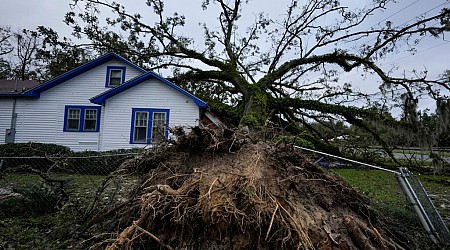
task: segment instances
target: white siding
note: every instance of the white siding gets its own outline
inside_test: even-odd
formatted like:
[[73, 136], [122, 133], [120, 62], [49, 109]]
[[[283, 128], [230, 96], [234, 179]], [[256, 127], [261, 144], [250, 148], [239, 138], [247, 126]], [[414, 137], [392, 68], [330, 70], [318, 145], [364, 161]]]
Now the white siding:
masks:
[[[16, 142], [26, 142], [30, 141], [46, 143], [54, 143], [67, 146], [74, 150], [99, 150], [100, 132], [63, 132], [65, 105], [75, 105], [98, 106], [98, 105], [90, 103], [89, 99], [107, 90], [105, 86], [107, 66], [126, 66], [126, 81], [142, 74], [139, 71], [118, 60], [112, 60], [62, 83], [41, 93], [40, 99], [18, 99], [17, 106], [18, 119], [17, 124]], [[0, 128], [3, 128], [3, 111], [1, 106], [0, 109], [2, 113], [0, 121]], [[3, 134], [0, 138], [4, 138], [4, 129]], [[3, 139], [0, 143], [5, 143]], [[100, 131], [103, 129], [101, 124]], [[5, 113], [11, 113], [11, 110]]]
[[13, 102], [13, 98], [8, 98], [4, 99], [0, 99], [0, 142], [1, 144], [5, 143], [5, 137], [6, 129], [9, 129], [11, 124], [11, 119]]
[[166, 109], [170, 109], [169, 118], [169, 127], [180, 126], [194, 126], [198, 125], [199, 113], [199, 109], [196, 105], [193, 100], [155, 79], [151, 79], [106, 100], [104, 119], [101, 150], [118, 149], [136, 147], [141, 147], [146, 146], [141, 144], [130, 144], [130, 136], [132, 108], [145, 108]]

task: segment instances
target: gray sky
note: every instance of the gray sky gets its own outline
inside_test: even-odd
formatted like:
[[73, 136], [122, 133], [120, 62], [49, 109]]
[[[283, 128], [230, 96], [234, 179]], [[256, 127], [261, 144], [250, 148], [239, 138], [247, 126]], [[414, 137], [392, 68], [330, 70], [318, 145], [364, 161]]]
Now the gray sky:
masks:
[[[70, 11], [69, 3], [73, 1], [65, 0], [1, 0], [0, 19], [0, 25], [11, 26], [14, 31], [20, 28], [34, 29], [39, 25], [51, 27], [62, 36], [70, 36], [71, 30], [62, 21], [66, 12]], [[398, 66], [397, 73], [409, 73], [414, 69], [422, 70], [426, 67], [430, 76], [435, 76], [450, 68], [450, 37], [446, 40], [426, 38], [417, 48], [417, 52], [415, 55], [405, 52], [403, 48], [380, 63], [385, 70]], [[450, 0], [413, 0], [403, 1], [399, 0], [397, 4], [389, 7], [384, 13], [371, 17], [367, 22], [368, 28], [391, 19], [396, 24], [402, 24], [421, 14], [434, 14], [444, 7], [450, 8]], [[200, 6], [200, 0], [185, 1], [177, 0], [166, 0], [165, 4], [169, 13], [176, 12], [186, 15], [188, 24], [192, 26], [185, 30], [189, 32], [195, 29], [199, 32], [198, 23], [206, 21], [217, 27], [215, 12], [202, 12]], [[342, 76], [342, 80], [351, 81], [354, 86], [374, 92], [378, 90], [378, 82], [370, 77], [365, 80], [360, 79], [361, 72], [352, 72]], [[250, 10], [255, 14], [263, 11], [270, 12], [272, 18], [277, 18], [285, 8], [272, 0], [257, 0]], [[143, 0], [120, 1], [126, 2], [125, 6], [132, 12], [140, 11], [143, 16], [151, 11], [142, 4]], [[370, 1], [366, 0], [343, 0], [342, 2], [350, 6], [357, 4], [361, 6]], [[427, 107], [427, 101], [423, 100], [421, 107]]]

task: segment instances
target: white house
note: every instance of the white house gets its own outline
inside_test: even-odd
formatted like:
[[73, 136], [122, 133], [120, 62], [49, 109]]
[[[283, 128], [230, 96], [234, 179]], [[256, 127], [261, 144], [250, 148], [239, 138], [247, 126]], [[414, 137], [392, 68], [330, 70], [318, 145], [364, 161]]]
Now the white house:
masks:
[[22, 93], [6, 93], [0, 94], [0, 143], [27, 142], [53, 143], [67, 146], [76, 151], [85, 150], [95, 150], [99, 151], [140, 147], [157, 142], [170, 136], [168, 128], [176, 126], [194, 126], [198, 124], [201, 115], [207, 107], [206, 103], [184, 90], [153, 72], [148, 72], [112, 52], [72, 70], [54, 79]]

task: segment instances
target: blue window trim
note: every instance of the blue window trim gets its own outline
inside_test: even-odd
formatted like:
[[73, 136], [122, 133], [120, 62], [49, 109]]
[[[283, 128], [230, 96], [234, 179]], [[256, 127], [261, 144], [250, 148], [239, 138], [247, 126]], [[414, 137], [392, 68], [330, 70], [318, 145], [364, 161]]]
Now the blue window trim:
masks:
[[[100, 131], [100, 127], [101, 107], [99, 106], [91, 106], [71, 105], [67, 105], [65, 106], [64, 119], [64, 124], [63, 131], [66, 132], [98, 132]], [[84, 130], [84, 126], [85, 112], [86, 109], [93, 109], [97, 110], [97, 114], [96, 129], [94, 130]], [[80, 109], [80, 116], [79, 129], [77, 130], [71, 130], [67, 128], [68, 118], [69, 109]]]
[[[152, 125], [153, 113], [165, 113], [166, 115], [166, 124], [165, 137], [168, 138], [168, 134], [169, 120], [170, 110], [168, 109], [143, 108], [132, 108], [131, 126], [130, 135], [130, 144], [152, 144], [153, 142], [151, 141], [152, 135]], [[136, 112], [148, 112], [147, 131], [147, 138], [146, 142], [134, 142], [134, 138], [135, 118]]]
[[120, 82], [119, 86], [125, 82], [126, 67], [124, 66], [107, 66], [106, 79], [105, 83], [105, 87], [112, 88], [118, 86], [110, 86], [109, 82], [110, 80], [110, 74], [111, 70], [121, 70], [122, 72], [121, 78], [121, 82]]

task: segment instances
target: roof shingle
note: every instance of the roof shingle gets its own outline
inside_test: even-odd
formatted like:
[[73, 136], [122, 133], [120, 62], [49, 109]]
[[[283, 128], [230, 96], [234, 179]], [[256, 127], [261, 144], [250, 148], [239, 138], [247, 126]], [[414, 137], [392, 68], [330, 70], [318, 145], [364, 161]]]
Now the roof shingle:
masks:
[[21, 93], [27, 90], [31, 89], [40, 84], [38, 81], [34, 80], [21, 80], [15, 81], [17, 80], [12, 80], [0, 79], [0, 94], [16, 94]]

